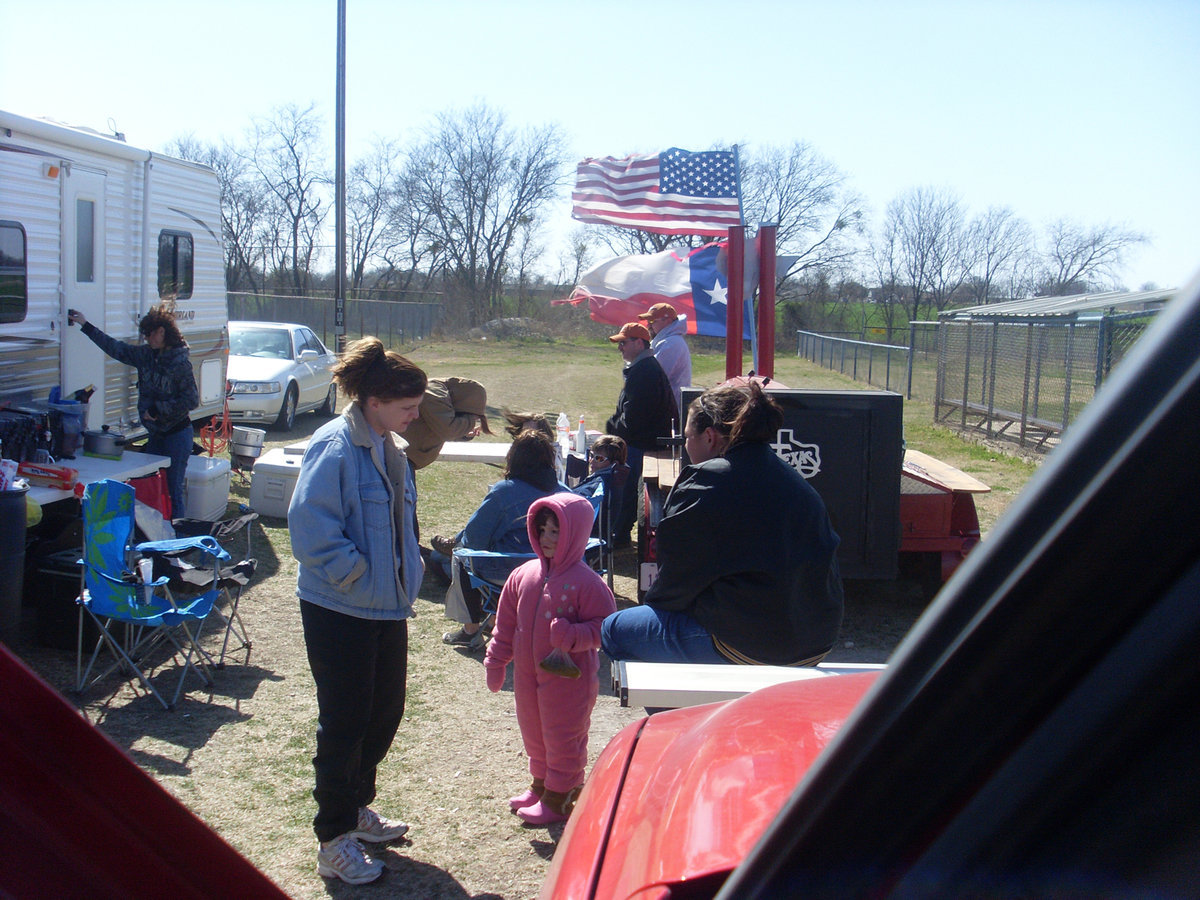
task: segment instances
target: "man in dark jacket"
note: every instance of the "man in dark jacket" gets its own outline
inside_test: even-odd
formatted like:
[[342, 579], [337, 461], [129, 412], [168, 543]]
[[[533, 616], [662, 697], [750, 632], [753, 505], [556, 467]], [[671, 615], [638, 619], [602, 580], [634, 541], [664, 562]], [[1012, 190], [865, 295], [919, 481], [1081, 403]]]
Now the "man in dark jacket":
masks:
[[606, 424], [605, 432], [624, 438], [628, 449], [627, 460], [630, 470], [621, 498], [620, 513], [614, 528], [614, 546], [620, 548], [631, 544], [631, 534], [638, 510], [638, 499], [642, 493], [641, 478], [644, 453], [660, 449], [659, 438], [670, 436], [672, 420], [677, 409], [671, 386], [666, 374], [650, 349], [650, 333], [642, 323], [626, 323], [616, 335], [608, 339], [616, 344], [625, 362], [623, 388], [618, 398], [616, 411]]

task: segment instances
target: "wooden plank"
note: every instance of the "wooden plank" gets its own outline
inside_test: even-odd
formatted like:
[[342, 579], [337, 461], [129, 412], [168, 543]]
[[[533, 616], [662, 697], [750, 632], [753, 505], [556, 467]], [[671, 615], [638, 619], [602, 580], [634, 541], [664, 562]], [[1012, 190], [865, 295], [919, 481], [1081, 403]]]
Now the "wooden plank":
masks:
[[978, 480], [947, 463], [912, 448], [906, 448], [903, 466], [905, 473], [927, 483], [933, 483], [951, 490], [973, 493], [990, 492], [990, 487]]
[[643, 479], [648, 482], [656, 484], [664, 490], [669, 490], [674, 484], [677, 478], [681, 467], [680, 460], [673, 457], [670, 451], [657, 451], [650, 453], [646, 453], [643, 462]]

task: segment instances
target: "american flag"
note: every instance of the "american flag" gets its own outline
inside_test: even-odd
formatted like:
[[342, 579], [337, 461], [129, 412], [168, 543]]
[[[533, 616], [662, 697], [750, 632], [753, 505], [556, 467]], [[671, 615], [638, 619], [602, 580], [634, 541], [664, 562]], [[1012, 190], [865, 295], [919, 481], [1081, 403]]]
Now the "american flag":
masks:
[[725, 236], [729, 227], [742, 224], [736, 150], [693, 152], [672, 148], [655, 156], [588, 158], [578, 164], [572, 214], [576, 220], [598, 224], [610, 224], [657, 233]]

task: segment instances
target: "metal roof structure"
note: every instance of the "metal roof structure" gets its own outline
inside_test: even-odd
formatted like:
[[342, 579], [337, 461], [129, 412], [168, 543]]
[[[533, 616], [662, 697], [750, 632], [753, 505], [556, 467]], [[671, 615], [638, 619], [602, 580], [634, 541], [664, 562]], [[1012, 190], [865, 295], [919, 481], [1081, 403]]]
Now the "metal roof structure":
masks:
[[992, 320], [1021, 320], [1034, 318], [1075, 319], [1095, 319], [1106, 314], [1144, 312], [1158, 312], [1178, 291], [1173, 289], [1131, 292], [1116, 291], [1016, 300], [944, 311], [938, 314], [939, 321]]

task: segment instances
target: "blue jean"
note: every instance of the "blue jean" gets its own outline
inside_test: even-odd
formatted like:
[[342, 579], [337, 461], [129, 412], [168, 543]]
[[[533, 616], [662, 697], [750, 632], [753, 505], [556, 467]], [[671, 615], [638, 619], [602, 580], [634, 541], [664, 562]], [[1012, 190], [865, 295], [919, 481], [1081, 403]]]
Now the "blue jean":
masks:
[[185, 516], [185, 488], [187, 463], [192, 453], [194, 440], [194, 430], [190, 423], [178, 432], [168, 435], [152, 434], [148, 438], [143, 452], [170, 457], [171, 463], [167, 470], [167, 480], [172, 509], [171, 518], [181, 518]]
[[601, 635], [602, 648], [610, 659], [654, 662], [719, 663], [728, 665], [731, 661], [715, 650], [710, 633], [687, 613], [660, 610], [646, 604], [618, 611], [604, 619]]

